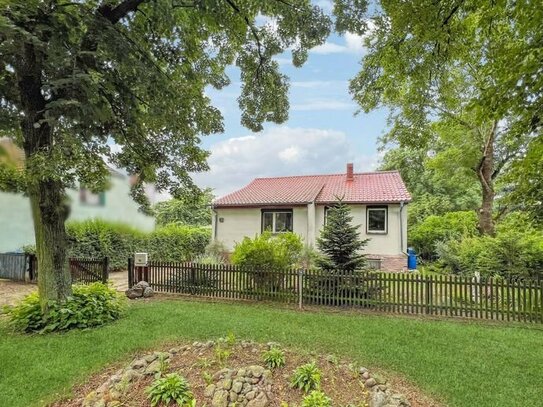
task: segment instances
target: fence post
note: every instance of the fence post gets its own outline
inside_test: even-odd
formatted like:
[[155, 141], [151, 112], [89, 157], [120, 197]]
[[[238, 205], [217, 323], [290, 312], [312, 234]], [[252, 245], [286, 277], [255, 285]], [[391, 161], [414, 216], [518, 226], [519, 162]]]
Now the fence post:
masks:
[[299, 295], [298, 304], [300, 311], [303, 307], [303, 283], [304, 269], [299, 269], [298, 272], [298, 293]]
[[429, 314], [430, 312], [431, 307], [432, 303], [432, 297], [431, 299], [432, 293], [432, 283], [431, 276], [427, 276], [425, 285], [426, 291], [426, 314]]
[[108, 279], [109, 275], [108, 268], [109, 270], [109, 259], [106, 255], [106, 257], [104, 257], [102, 265], [102, 283], [107, 284]]
[[133, 260], [130, 256], [128, 259], [128, 288], [132, 288], [134, 284], [134, 275], [133, 264]]

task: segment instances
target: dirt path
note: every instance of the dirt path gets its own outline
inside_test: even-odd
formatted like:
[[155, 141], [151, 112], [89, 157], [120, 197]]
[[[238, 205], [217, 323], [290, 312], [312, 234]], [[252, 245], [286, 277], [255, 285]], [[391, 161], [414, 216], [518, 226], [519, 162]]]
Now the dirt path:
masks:
[[[37, 290], [37, 284], [12, 281], [10, 280], [0, 279], [0, 308], [6, 305], [14, 305], [21, 299], [33, 291]], [[125, 291], [128, 287], [127, 276], [127, 272], [112, 272], [110, 275], [110, 280], [114, 286], [119, 291]]]

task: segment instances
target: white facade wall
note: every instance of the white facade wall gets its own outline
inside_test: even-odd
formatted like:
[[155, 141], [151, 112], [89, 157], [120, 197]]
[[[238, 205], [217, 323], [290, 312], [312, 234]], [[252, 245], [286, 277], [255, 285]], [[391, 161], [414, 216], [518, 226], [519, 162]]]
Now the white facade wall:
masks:
[[[360, 225], [359, 230], [361, 239], [370, 239], [365, 251], [369, 254], [382, 255], [399, 255], [407, 251], [407, 205], [403, 205], [402, 218], [403, 227], [400, 229], [400, 204], [388, 204], [388, 226], [386, 234], [366, 233], [366, 205], [350, 205], [354, 224]], [[226, 247], [228, 251], [232, 251], [236, 243], [241, 241], [245, 236], [252, 237], [261, 233], [261, 208], [216, 208], [213, 220], [213, 238], [222, 242]], [[293, 207], [293, 232], [299, 234], [306, 243], [314, 245], [316, 237], [318, 237], [324, 224], [324, 205], [318, 205], [310, 204], [302, 207]]]
[[[75, 220], [80, 221], [90, 219], [100, 219], [124, 223], [143, 231], [152, 231], [156, 225], [154, 217], [145, 215], [139, 211], [139, 205], [129, 196], [130, 186], [128, 178], [112, 175], [110, 179], [111, 187], [105, 193], [105, 205], [94, 205], [82, 203], [79, 198], [79, 190], [68, 190], [67, 194], [71, 202], [71, 210], [69, 220]], [[29, 198], [23, 195], [5, 192], [0, 192], [0, 253], [20, 250], [23, 246], [35, 243], [33, 222]]]

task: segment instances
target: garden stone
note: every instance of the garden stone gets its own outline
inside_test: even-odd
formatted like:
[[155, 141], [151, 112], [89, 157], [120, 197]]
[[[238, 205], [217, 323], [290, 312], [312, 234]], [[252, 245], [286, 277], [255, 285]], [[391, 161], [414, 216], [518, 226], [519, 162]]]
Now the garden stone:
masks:
[[144, 288], [134, 286], [134, 287], [129, 289], [125, 291], [125, 295], [130, 299], [134, 299], [142, 297], [144, 290]]
[[216, 381], [225, 377], [226, 377], [226, 375], [230, 373], [231, 376], [231, 372], [229, 369], [225, 368], [223, 368], [215, 373], [212, 377], [212, 379]]
[[83, 402], [83, 407], [106, 407], [106, 403], [104, 399], [94, 391], [93, 391], [86, 396]]
[[141, 373], [133, 369], [129, 369], [124, 372], [120, 381], [132, 382], [135, 379], [139, 379], [142, 375]]
[[115, 374], [110, 377], [108, 381], [109, 384], [114, 384], [120, 381], [123, 373], [123, 371], [120, 372]]
[[239, 394], [241, 392], [243, 385], [244, 384], [240, 381], [237, 380], [233, 382], [232, 387], [232, 391]]
[[365, 385], [366, 387], [370, 388], [376, 385], [377, 384], [375, 379], [373, 378], [368, 378], [370, 379], [366, 380]]
[[144, 358], [147, 363], [150, 363], [154, 361], [158, 358], [158, 354], [157, 353], [153, 353], [153, 354], [146, 355]]
[[246, 376], [247, 372], [246, 373], [246, 369], [242, 368], [240, 368], [237, 373], [237, 375], [241, 377], [242, 376]]
[[394, 406], [403, 407], [410, 407], [411, 405], [407, 399], [401, 394], [394, 394], [390, 397], [392, 404], [393, 402]]
[[204, 392], [204, 396], [207, 397], [213, 397], [213, 395], [215, 391], [216, 386], [213, 384], [211, 384], [207, 386]]
[[368, 369], [364, 367], [361, 367], [359, 370], [360, 374], [362, 375], [367, 372], [368, 372]]
[[383, 384], [379, 385], [378, 386], [379, 390], [384, 391], [388, 390], [387, 389], [387, 386]]
[[232, 386], [232, 380], [228, 378], [227, 378], [223, 380], [222, 387], [226, 390], [230, 390]]
[[376, 381], [377, 384], [386, 384], [386, 379], [381, 376], [382, 375], [374, 374], [373, 377]]
[[121, 402], [117, 400], [112, 400], [114, 401], [111, 401], [107, 403], [107, 407], [121, 407], [122, 405], [122, 403]]
[[238, 398], [238, 394], [236, 392], [230, 391], [229, 396], [229, 400], [232, 402], [236, 402]]
[[256, 391], [252, 390], [248, 392], [245, 396], [247, 400], [251, 400], [255, 398], [256, 394]]
[[370, 375], [368, 371], [364, 371], [366, 372], [362, 373], [362, 377], [364, 380], [368, 380], [370, 377]]
[[148, 298], [153, 296], [154, 294], [154, 292], [152, 288], [150, 287], [146, 287], [143, 291], [142, 297], [143, 296], [144, 298]]
[[384, 407], [388, 405], [389, 399], [386, 393], [379, 391], [375, 391], [374, 393], [373, 391], [369, 402], [369, 407]]
[[161, 365], [159, 360], [155, 360], [155, 361], [148, 365], [144, 372], [145, 375], [151, 375], [159, 372], [160, 370]]
[[214, 394], [212, 402], [212, 407], [227, 407], [228, 403], [228, 391], [222, 390], [216, 390]]
[[243, 385], [242, 392], [243, 394], [247, 394], [248, 392], [252, 390], [252, 386], [248, 383], [244, 383]]
[[138, 287], [139, 288], [144, 289], [150, 286], [149, 283], [143, 280], [135, 284], [134, 287]]
[[250, 401], [247, 405], [247, 407], [266, 407], [268, 404], [268, 399], [265, 393], [261, 392], [256, 398]]
[[134, 361], [131, 366], [134, 369], [141, 369], [147, 366], [147, 362], [143, 359], [138, 359]]
[[255, 366], [250, 366], [248, 369], [251, 374], [256, 378], [260, 378], [263, 374], [265, 370], [264, 368], [260, 366], [254, 365]]

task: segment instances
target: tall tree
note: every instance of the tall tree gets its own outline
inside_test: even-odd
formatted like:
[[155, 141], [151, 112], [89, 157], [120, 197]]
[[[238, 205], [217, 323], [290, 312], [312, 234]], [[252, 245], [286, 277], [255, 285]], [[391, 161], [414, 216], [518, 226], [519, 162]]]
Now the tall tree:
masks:
[[210, 188], [206, 188], [198, 194], [184, 195], [178, 198], [173, 198], [169, 200], [157, 203], [153, 209], [156, 219], [157, 226], [162, 226], [173, 223], [189, 225], [202, 226], [211, 225], [212, 220], [212, 216], [210, 207], [214, 196]]
[[317, 240], [317, 246], [321, 253], [320, 257], [317, 257], [316, 264], [324, 270], [335, 271], [353, 271], [364, 266], [366, 262], [365, 256], [361, 250], [366, 246], [369, 239], [361, 240], [358, 229], [361, 225], [353, 225], [353, 218], [349, 206], [341, 200], [337, 204], [327, 209], [326, 223], [322, 229], [320, 235]]
[[407, 2], [399, 0], [381, 0], [373, 10], [365, 27], [361, 27], [361, 33], [365, 33], [368, 51], [363, 59], [361, 72], [351, 83], [351, 91], [365, 112], [382, 105], [391, 108], [391, 130], [382, 141], [396, 143], [402, 146], [432, 148], [431, 142], [439, 137], [459, 147], [451, 150], [459, 160], [450, 160], [451, 165], [470, 169], [479, 182], [481, 193], [481, 202], [479, 210], [479, 227], [482, 233], [493, 234], [494, 228], [492, 209], [495, 196], [495, 179], [502, 171], [524, 148], [540, 129], [543, 95], [543, 81], [539, 80], [543, 52], [541, 26], [533, 21], [534, 16], [542, 16], [541, 7], [534, 1], [486, 3], [474, 0], [431, 2], [420, 0]]
[[448, 154], [448, 146], [439, 146], [436, 139], [432, 151], [427, 151], [426, 147], [421, 148], [403, 147], [397, 146], [387, 150], [383, 157], [380, 169], [385, 170], [398, 169], [413, 199], [409, 204], [409, 226], [416, 225], [430, 215], [442, 215], [447, 212], [458, 211], [476, 210], [481, 199], [480, 192], [474, 179], [473, 174], [468, 171], [451, 170], [448, 161], [443, 159], [444, 155]]
[[[49, 300], [62, 301], [71, 293], [70, 278], [66, 265], [66, 243], [65, 222], [70, 210], [64, 190], [79, 182], [95, 190], [103, 188], [108, 174], [106, 161], [139, 176], [132, 192], [135, 199], [146, 205], [143, 182], [153, 182], [159, 190], [168, 189], [174, 196], [184, 189], [195, 188], [188, 173], [206, 169], [207, 152], [199, 148], [200, 136], [223, 131], [221, 114], [210, 102], [204, 91], [208, 85], [219, 89], [230, 83], [224, 68], [232, 63], [240, 67], [242, 88], [238, 101], [242, 112], [241, 123], [253, 130], [260, 130], [264, 121], [285, 122], [288, 112], [288, 83], [273, 56], [291, 48], [294, 66], [303, 65], [311, 47], [321, 44], [329, 33], [330, 19], [309, 1], [258, 0], [4, 0], [0, 7], [0, 134], [11, 138], [24, 149], [26, 157], [24, 172], [16, 189], [28, 194], [32, 208], [40, 273], [39, 290], [44, 311]], [[273, 19], [270, 23], [258, 25], [257, 20], [261, 15]]]

